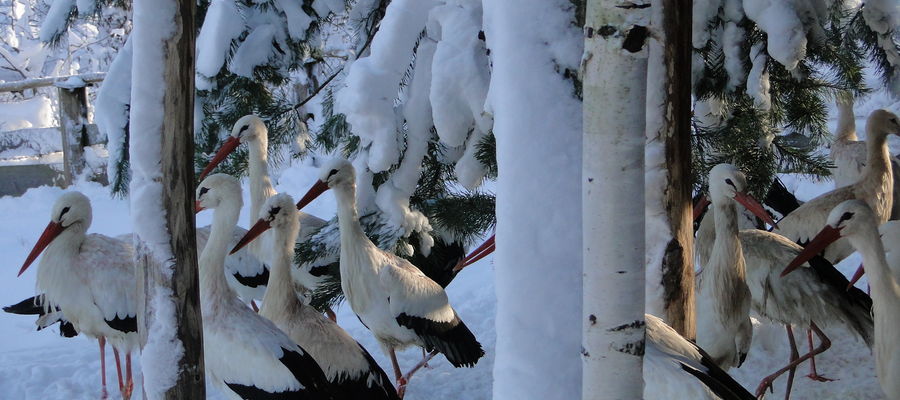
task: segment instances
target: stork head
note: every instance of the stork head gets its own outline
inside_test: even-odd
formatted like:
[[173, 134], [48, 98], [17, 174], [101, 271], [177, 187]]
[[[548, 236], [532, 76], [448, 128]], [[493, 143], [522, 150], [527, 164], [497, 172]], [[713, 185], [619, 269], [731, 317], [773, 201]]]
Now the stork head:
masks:
[[351, 186], [355, 184], [355, 169], [351, 163], [345, 159], [333, 159], [323, 164], [320, 170], [319, 179], [297, 204], [297, 209], [301, 209], [321, 194], [329, 189], [344, 185], [349, 185]]
[[18, 274], [21, 275], [33, 262], [40, 254], [54, 239], [67, 230], [74, 230], [84, 232], [88, 229], [92, 221], [92, 208], [89, 199], [83, 194], [79, 192], [73, 191], [64, 193], [55, 203], [52, 209], [50, 221], [23, 264]]
[[231, 255], [244, 247], [270, 228], [274, 228], [278, 231], [286, 233], [283, 237], [290, 244], [292, 249], [299, 230], [299, 216], [292, 197], [284, 192], [273, 196], [268, 199], [260, 211], [259, 219], [247, 232], [240, 240], [231, 251]]
[[238, 180], [232, 176], [225, 174], [213, 174], [204, 179], [196, 189], [196, 211], [198, 212], [205, 209], [218, 207], [226, 202], [234, 202], [239, 209], [242, 205], [241, 188]]
[[733, 165], [724, 163], [716, 165], [710, 172], [709, 183], [709, 189], [711, 201], [715, 204], [721, 204], [728, 201], [735, 201], [741, 204], [758, 217], [770, 225], [777, 227], [776, 223], [759, 202], [745, 192], [747, 184], [745, 175]]
[[267, 129], [263, 121], [258, 116], [250, 114], [243, 117], [238, 120], [233, 127], [230, 136], [227, 137], [215, 155], [210, 161], [200, 176], [201, 181], [208, 174], [242, 143], [253, 141], [261, 141], [264, 148], [267, 144], [268, 134]]
[[900, 135], [900, 118], [895, 114], [889, 111], [883, 109], [879, 109], [872, 112], [867, 120], [866, 128], [869, 135], [886, 135], [891, 134]]
[[[878, 225], [877, 219], [872, 211], [864, 201], [855, 199], [842, 202], [831, 211], [827, 219], [827, 225], [805, 246], [803, 250], [788, 266], [781, 274], [783, 276], [789, 273], [816, 255], [822, 252], [827, 246], [843, 237], [852, 237], [867, 230], [875, 230]], [[878, 238], [877, 230], [872, 237]]]

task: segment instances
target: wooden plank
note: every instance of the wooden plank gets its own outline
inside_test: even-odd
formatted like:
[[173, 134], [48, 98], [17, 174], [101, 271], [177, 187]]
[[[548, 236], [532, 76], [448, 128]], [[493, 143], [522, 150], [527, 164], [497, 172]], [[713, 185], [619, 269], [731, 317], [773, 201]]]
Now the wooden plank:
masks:
[[7, 82], [0, 82], [0, 92], [16, 92], [24, 90], [56, 85], [56, 86], [79, 83], [84, 83], [76, 86], [85, 86], [85, 84], [91, 84], [100, 82], [105, 78], [106, 72], [96, 72], [77, 75], [28, 79], [19, 81]]
[[84, 150], [87, 140], [87, 134], [85, 126], [87, 122], [87, 101], [86, 90], [84, 86], [68, 88], [58, 87], [60, 131], [64, 156], [64, 173], [66, 177], [66, 186], [74, 181], [77, 176], [81, 174], [85, 167]]

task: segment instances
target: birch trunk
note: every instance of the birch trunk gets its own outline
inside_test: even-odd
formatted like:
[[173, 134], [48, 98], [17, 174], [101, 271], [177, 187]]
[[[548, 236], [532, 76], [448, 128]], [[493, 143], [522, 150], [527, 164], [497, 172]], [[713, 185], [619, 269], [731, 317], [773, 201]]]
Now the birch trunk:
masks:
[[584, 120], [582, 168], [583, 274], [583, 350], [582, 399], [639, 399], [643, 394], [642, 359], [644, 351], [644, 265], [645, 261], [644, 212], [644, 159], [647, 62], [648, 12], [644, 6], [609, 0], [589, 0], [587, 4], [585, 31], [585, 51], [583, 59]]
[[649, 45], [646, 164], [647, 231], [645, 236], [648, 254], [647, 275], [647, 312], [659, 316], [683, 336], [691, 339], [695, 338], [693, 247], [691, 155], [691, 5], [683, 0], [653, 0], [651, 4], [653, 37]]
[[133, 174], [130, 190], [135, 233], [139, 302], [139, 327], [142, 338], [142, 361], [145, 397], [153, 399], [205, 399], [202, 337], [194, 211], [193, 130], [194, 68], [194, 0], [137, 0], [134, 9], [134, 41], [130, 155]]

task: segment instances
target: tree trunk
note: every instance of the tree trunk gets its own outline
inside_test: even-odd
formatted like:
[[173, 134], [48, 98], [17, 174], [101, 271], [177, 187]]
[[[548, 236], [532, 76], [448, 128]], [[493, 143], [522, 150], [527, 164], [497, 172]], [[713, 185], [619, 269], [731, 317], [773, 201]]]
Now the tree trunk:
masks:
[[691, 10], [691, 3], [679, 0], [652, 0], [651, 5], [654, 37], [649, 46], [650, 53], [647, 108], [647, 185], [648, 219], [647, 244], [648, 248], [647, 281], [648, 311], [661, 317], [685, 338], [695, 339], [693, 250], [691, 152]]
[[134, 223], [140, 299], [139, 326], [142, 337], [142, 363], [144, 374], [144, 394], [150, 399], [205, 399], [202, 337], [194, 211], [193, 129], [194, 69], [194, 0], [137, 0], [135, 4], [133, 73], [130, 153], [133, 176], [130, 190]]
[[582, 168], [583, 258], [583, 350], [582, 399], [637, 399], [643, 396], [642, 358], [644, 351], [644, 266], [645, 262], [644, 209], [644, 144], [647, 66], [648, 11], [641, 5], [609, 0], [589, 0], [587, 4], [585, 35], [585, 53], [583, 58], [584, 120]]

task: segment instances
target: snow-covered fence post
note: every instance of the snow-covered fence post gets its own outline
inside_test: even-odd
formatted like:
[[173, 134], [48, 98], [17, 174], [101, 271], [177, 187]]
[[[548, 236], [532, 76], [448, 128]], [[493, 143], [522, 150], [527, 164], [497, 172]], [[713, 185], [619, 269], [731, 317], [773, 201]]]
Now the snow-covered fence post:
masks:
[[691, 172], [691, 10], [691, 5], [681, 0], [651, 0], [653, 38], [649, 46], [647, 114], [646, 183], [647, 210], [646, 214], [647, 278], [647, 312], [659, 316], [686, 338], [695, 338], [693, 251], [693, 230], [691, 208], [692, 181]]
[[647, 4], [606, 0], [589, 0], [587, 4], [583, 64], [583, 125], [582, 185], [583, 269], [583, 348], [582, 399], [640, 399], [643, 394], [642, 359], [644, 351], [645, 253], [644, 161], [647, 60], [646, 44], [649, 34]]
[[135, 235], [139, 288], [139, 328], [142, 338], [142, 369], [144, 377], [144, 393], [148, 399], [205, 399], [202, 334], [194, 212], [193, 127], [195, 26], [194, 25], [194, 0], [139, 0], [134, 3], [133, 57], [129, 149], [132, 171], [130, 188], [131, 210]]
[[77, 176], [81, 174], [85, 166], [84, 148], [86, 140], [87, 110], [87, 100], [85, 84], [82, 80], [81, 85], [68, 85], [64, 83], [57, 83], [59, 106], [59, 116], [60, 132], [62, 141], [64, 172], [65, 181], [63, 187], [74, 183]]

